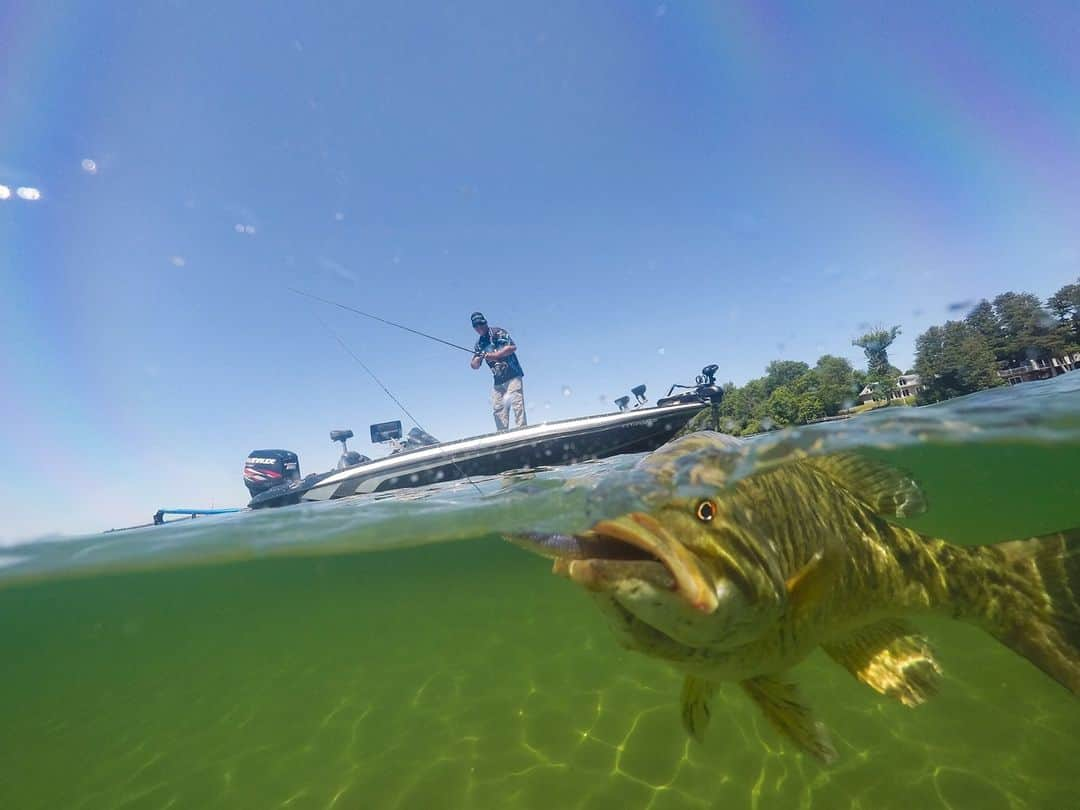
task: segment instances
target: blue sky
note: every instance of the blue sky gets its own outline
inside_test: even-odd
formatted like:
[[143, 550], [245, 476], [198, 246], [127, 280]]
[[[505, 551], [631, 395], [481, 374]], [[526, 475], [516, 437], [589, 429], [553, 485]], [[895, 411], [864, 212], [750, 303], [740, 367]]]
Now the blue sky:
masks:
[[[285, 288], [295, 286], [469, 344], [468, 312], [480, 308], [518, 340], [531, 421], [599, 412], [639, 381], [655, 395], [711, 361], [736, 383], [758, 375], [772, 358], [813, 360], [824, 351], [863, 360], [850, 341], [867, 322], [903, 325], [891, 359], [910, 366], [915, 336], [959, 304], [1013, 288], [1047, 295], [1080, 274], [1080, 49], [1080, 7], [1070, 3], [991, 7], [983, 3], [831, 4], [620, 2], [320, 4], [165, 2], [118, 8], [57, 1], [0, 4], [0, 184], [12, 191], [0, 204], [0, 421], [7, 471], [0, 540], [96, 530], [144, 520], [160, 506], [242, 505], [241, 460], [254, 448], [282, 446], [299, 452], [304, 473], [327, 469], [336, 458], [327, 431], [401, 416], [319, 322], [323, 318], [439, 438], [489, 431], [488, 376], [468, 369], [466, 354], [294, 297]], [[16, 189], [39, 189], [40, 200], [22, 199]]]

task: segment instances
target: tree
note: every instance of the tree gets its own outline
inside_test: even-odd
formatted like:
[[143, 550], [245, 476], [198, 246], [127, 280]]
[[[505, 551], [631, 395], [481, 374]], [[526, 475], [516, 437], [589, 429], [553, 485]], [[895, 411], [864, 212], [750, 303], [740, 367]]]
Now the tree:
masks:
[[853, 368], [847, 359], [830, 355], [822, 355], [818, 360], [814, 370], [818, 380], [817, 396], [823, 409], [823, 415], [835, 415], [841, 410], [853, 403], [863, 385], [856, 380]]
[[774, 360], [766, 367], [765, 389], [770, 394], [777, 389], [790, 384], [810, 369], [806, 363], [800, 361], [780, 360]]
[[1003, 346], [1003, 335], [1001, 323], [993, 307], [989, 301], [983, 299], [969, 312], [965, 319], [966, 323], [983, 337], [988, 347], [997, 355], [1001, 353]]
[[766, 416], [771, 419], [775, 426], [781, 427], [797, 423], [799, 419], [799, 396], [786, 386], [781, 386], [772, 392], [766, 404]]
[[802, 394], [798, 397], [797, 424], [806, 424], [819, 419], [823, 418], [826, 414], [824, 407], [818, 395], [813, 392], [807, 392]]
[[1075, 351], [1080, 349], [1080, 278], [1077, 283], [1065, 285], [1047, 300], [1047, 307], [1058, 322], [1056, 330], [1062, 341], [1068, 349]]
[[1002, 380], [996, 369], [996, 359], [985, 338], [977, 329], [965, 321], [948, 321], [945, 325], [931, 327], [916, 339], [915, 371], [919, 374], [921, 387], [917, 398], [920, 404], [936, 402], [1002, 384]]
[[1007, 292], [995, 297], [993, 305], [1002, 329], [1002, 343], [997, 359], [1013, 362], [1022, 362], [1034, 359], [1045, 359], [1053, 355], [1063, 353], [1064, 349], [1060, 336], [1053, 332], [1053, 320], [1049, 313], [1042, 308], [1039, 298], [1029, 293]]
[[[765, 376], [751, 380], [741, 387], [729, 382], [723, 385], [725, 394], [720, 407], [720, 430], [735, 435], [747, 435], [786, 426], [804, 424], [834, 415], [843, 409], [851, 406], [869, 375], [854, 369], [847, 359], [831, 355], [822, 355], [813, 368], [803, 361], [778, 360], [768, 363]], [[901, 372], [887, 364], [884, 379], [876, 384], [885, 398]], [[694, 417], [686, 431], [705, 429], [711, 425], [711, 415], [705, 412]]]
[[862, 347], [868, 363], [868, 372], [871, 377], [883, 378], [888, 376], [892, 368], [888, 359], [887, 349], [901, 332], [900, 326], [894, 326], [888, 329], [880, 327], [871, 331], [852, 341], [852, 345]]

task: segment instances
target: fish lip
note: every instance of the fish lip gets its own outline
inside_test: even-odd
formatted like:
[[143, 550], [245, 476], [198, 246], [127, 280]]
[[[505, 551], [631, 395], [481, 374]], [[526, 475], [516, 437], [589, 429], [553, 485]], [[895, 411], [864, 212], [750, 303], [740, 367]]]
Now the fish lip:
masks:
[[667, 568], [675, 580], [677, 592], [695, 609], [703, 613], [712, 613], [718, 608], [718, 598], [696, 557], [661, 524], [656, 519], [644, 512], [631, 512], [619, 518], [599, 521], [592, 527], [591, 532], [597, 536], [610, 540], [620, 541], [652, 555]]
[[[514, 543], [554, 560], [553, 572], [571, 577], [575, 561], [597, 560], [654, 559], [667, 569], [675, 583], [674, 590], [695, 609], [704, 613], [712, 613], [718, 607], [718, 598], [696, 557], [654, 518], [644, 512], [632, 512], [618, 518], [599, 521], [586, 531], [575, 535], [532, 533], [519, 533], [505, 535]], [[627, 553], [632, 548], [637, 552]]]

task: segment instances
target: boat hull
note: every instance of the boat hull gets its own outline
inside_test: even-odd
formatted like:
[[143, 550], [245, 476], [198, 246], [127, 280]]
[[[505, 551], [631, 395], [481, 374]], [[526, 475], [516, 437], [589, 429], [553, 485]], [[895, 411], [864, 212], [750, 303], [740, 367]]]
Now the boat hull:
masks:
[[688, 402], [544, 424], [407, 451], [342, 471], [321, 476], [271, 490], [253, 499], [249, 505], [253, 508], [284, 505], [298, 502], [336, 499], [358, 494], [424, 486], [469, 477], [495, 475], [513, 470], [566, 465], [622, 454], [652, 451], [668, 441], [705, 406], [700, 402]]

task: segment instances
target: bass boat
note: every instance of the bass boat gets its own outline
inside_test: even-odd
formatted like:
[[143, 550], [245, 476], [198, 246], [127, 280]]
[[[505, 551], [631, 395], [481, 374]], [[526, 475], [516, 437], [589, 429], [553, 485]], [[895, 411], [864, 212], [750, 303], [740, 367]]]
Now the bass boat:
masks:
[[714, 422], [723, 391], [715, 382], [716, 364], [705, 367], [694, 385], [675, 385], [654, 406], [647, 405], [644, 385], [631, 389], [637, 402], [632, 408], [626, 395], [615, 400], [618, 412], [557, 421], [443, 443], [416, 427], [403, 438], [400, 420], [370, 425], [371, 443], [390, 445], [391, 454], [375, 461], [347, 448], [347, 440], [354, 436], [351, 430], [330, 431], [331, 440], [342, 443], [342, 455], [335, 470], [301, 477], [297, 455], [287, 450], [257, 450], [248, 455], [244, 468], [244, 481], [252, 497], [248, 507], [254, 509], [341, 498], [359, 494], [422, 486], [464, 478], [495, 475], [511, 471], [566, 465], [622, 454], [652, 451], [671, 439], [696, 415], [711, 405]]

